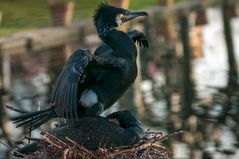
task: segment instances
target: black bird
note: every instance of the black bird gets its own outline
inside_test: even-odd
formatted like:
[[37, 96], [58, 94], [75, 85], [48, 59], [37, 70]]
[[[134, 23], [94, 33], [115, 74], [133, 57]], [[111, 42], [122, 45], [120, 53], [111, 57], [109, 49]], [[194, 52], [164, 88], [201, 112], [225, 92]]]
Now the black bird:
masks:
[[[125, 110], [126, 111], [121, 111], [115, 112], [111, 114], [105, 118], [100, 116], [92, 117], [84, 117], [80, 118], [74, 125], [67, 125], [54, 128], [49, 132], [54, 135], [66, 143], [70, 142], [65, 138], [67, 137], [79, 144], [90, 150], [96, 150], [100, 148], [112, 148], [122, 146], [129, 146], [138, 142], [145, 136], [144, 131], [140, 123], [129, 111]], [[29, 144], [17, 149], [17, 151], [23, 154], [30, 154], [34, 152], [39, 151], [38, 142], [34, 142], [36, 143]], [[116, 119], [117, 124], [111, 121], [112, 119]], [[15, 155], [19, 155], [16, 152]]]
[[51, 96], [53, 106], [48, 109], [21, 115], [12, 119], [17, 125], [17, 127], [24, 125], [32, 130], [38, 127], [42, 124], [51, 119], [57, 117], [75, 120], [79, 117], [90, 116], [97, 116], [119, 99], [120, 97], [134, 81], [137, 75], [137, 66], [136, 64], [137, 50], [134, 42], [138, 42], [140, 46], [148, 47], [148, 43], [143, 33], [136, 30], [131, 31], [127, 33], [116, 30], [116, 27], [123, 23], [133, 19], [139, 16], [147, 16], [147, 12], [131, 12], [124, 9], [111, 6], [107, 4], [100, 4], [94, 16], [94, 21], [99, 37], [105, 43], [96, 50], [94, 55], [91, 54], [89, 50], [80, 49], [73, 53], [65, 65], [54, 86]]

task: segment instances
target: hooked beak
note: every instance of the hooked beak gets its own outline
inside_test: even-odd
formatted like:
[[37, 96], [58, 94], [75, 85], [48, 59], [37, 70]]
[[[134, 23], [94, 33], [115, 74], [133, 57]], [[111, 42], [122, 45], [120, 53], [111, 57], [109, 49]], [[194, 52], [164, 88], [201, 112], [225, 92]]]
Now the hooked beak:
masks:
[[128, 12], [122, 16], [121, 19], [122, 23], [127, 22], [131, 20], [137, 18], [135, 17], [144, 16], [148, 16], [148, 13], [144, 12]]

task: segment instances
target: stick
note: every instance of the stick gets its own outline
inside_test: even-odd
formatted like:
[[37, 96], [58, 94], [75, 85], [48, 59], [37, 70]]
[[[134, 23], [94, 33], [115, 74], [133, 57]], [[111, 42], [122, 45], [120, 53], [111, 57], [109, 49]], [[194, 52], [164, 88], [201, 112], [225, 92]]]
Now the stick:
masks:
[[95, 158], [98, 158], [87, 149], [80, 145], [74, 141], [67, 137], [65, 137], [67, 140], [76, 145], [77, 145], [78, 148], [81, 149], [86, 152], [90, 155]]
[[55, 136], [51, 134], [48, 132], [44, 132], [45, 134], [53, 138], [64, 145], [65, 146], [67, 146], [67, 144]]
[[43, 136], [43, 139], [47, 142], [60, 149], [62, 149], [62, 147], [54, 143], [48, 138], [45, 136]]

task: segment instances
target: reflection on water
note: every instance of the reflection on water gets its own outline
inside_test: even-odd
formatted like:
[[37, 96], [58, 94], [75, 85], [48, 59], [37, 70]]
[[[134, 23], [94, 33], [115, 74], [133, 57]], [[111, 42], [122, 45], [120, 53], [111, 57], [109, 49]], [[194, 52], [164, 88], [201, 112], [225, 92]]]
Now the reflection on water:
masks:
[[[219, 159], [230, 158], [235, 159], [239, 158], [238, 141], [238, 119], [237, 115], [238, 109], [239, 96], [238, 92], [234, 92], [234, 95], [228, 99], [227, 95], [224, 91], [224, 89], [227, 85], [228, 73], [228, 69], [226, 49], [224, 38], [221, 13], [218, 8], [212, 8], [207, 10], [209, 24], [203, 28], [203, 58], [193, 60], [193, 71], [196, 93], [197, 91], [197, 98], [201, 100], [194, 103], [194, 115], [188, 119], [186, 127], [186, 131], [182, 140], [183, 142], [179, 142], [180, 140], [172, 141], [172, 145], [174, 153], [173, 158], [181, 159], [194, 158], [214, 158]], [[142, 87], [146, 104], [151, 107], [153, 115], [149, 118], [155, 117], [151, 121], [163, 122], [164, 119], [168, 120], [167, 116], [172, 120], [171, 124], [163, 123], [167, 125], [160, 125], [165, 128], [170, 127], [169, 131], [180, 129], [187, 121], [182, 121], [179, 114], [177, 115], [180, 109], [179, 103], [180, 97], [176, 92], [172, 97], [172, 103], [171, 114], [166, 115], [167, 110], [166, 103], [164, 99], [157, 100], [152, 96], [153, 82], [148, 81], [144, 81]], [[239, 18], [234, 18], [232, 21], [232, 25], [235, 45], [239, 40]], [[232, 105], [231, 114], [226, 115], [226, 119], [223, 119], [225, 106], [230, 99]], [[239, 48], [237, 44], [235, 48], [237, 61], [239, 61]], [[158, 76], [164, 76], [163, 73], [159, 73]], [[165, 83], [161, 83], [162, 87]]]

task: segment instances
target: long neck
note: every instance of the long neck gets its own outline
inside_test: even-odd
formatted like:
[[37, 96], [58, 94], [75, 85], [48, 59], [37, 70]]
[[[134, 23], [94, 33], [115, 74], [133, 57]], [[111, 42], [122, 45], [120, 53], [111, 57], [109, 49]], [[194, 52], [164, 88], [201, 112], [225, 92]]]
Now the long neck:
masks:
[[105, 42], [105, 38], [112, 30], [116, 30], [114, 27], [110, 26], [107, 24], [105, 24], [100, 18], [96, 20], [95, 23], [96, 29], [101, 40]]
[[130, 60], [130, 59], [135, 60], [135, 59], [137, 55], [137, 50], [135, 45], [131, 38], [125, 33], [121, 31], [116, 30], [115, 28], [106, 24], [101, 21], [101, 19], [97, 19], [99, 20], [96, 20], [95, 25], [99, 36], [101, 40], [111, 48], [115, 51], [112, 52], [117, 56], [122, 57], [128, 57], [126, 58]]
[[112, 31], [107, 35], [104, 41], [107, 45], [113, 49], [113, 54], [120, 57], [127, 58], [129, 60], [135, 60], [135, 59], [137, 55], [137, 50], [135, 45], [132, 39], [124, 32], [116, 30]]

